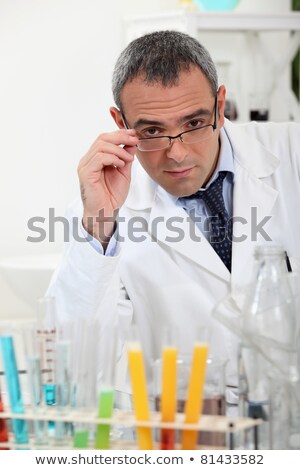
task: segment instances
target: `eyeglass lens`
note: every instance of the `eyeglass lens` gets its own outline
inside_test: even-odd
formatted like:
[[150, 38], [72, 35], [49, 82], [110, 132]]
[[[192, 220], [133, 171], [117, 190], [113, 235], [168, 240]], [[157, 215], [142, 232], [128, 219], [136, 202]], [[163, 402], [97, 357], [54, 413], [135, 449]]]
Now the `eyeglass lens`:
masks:
[[[214, 130], [212, 125], [192, 130], [181, 134], [177, 136], [181, 141], [182, 143], [187, 144], [191, 144], [199, 142], [205, 140], [209, 138], [213, 135]], [[138, 149], [144, 151], [157, 150], [161, 150], [168, 147], [172, 143], [172, 138], [168, 137], [161, 137], [157, 138], [141, 139], [137, 146]]]

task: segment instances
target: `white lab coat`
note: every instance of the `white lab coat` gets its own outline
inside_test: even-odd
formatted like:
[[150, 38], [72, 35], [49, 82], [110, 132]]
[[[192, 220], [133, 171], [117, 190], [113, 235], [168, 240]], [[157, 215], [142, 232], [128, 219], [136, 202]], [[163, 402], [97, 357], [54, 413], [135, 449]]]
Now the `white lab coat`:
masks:
[[[99, 254], [87, 243], [79, 243], [71, 240], [67, 245], [63, 258], [53, 277], [48, 293], [56, 297], [59, 316], [98, 316], [103, 327], [109, 327], [117, 322], [121, 334], [133, 319], [139, 328], [149, 373], [151, 370], [151, 360], [160, 356], [160, 341], [164, 324], [175, 324], [179, 329], [181, 351], [188, 352], [194, 339], [197, 326], [202, 323], [212, 326], [211, 353], [230, 359], [227, 377], [228, 384], [236, 385], [236, 372], [237, 342], [236, 337], [212, 317], [212, 309], [233, 289], [243, 288], [250, 280], [253, 267], [253, 251], [257, 245], [267, 243], [259, 234], [256, 240], [251, 239], [251, 208], [257, 208], [257, 219], [258, 223], [266, 216], [272, 216], [264, 228], [274, 243], [281, 244], [287, 252], [295, 270], [300, 254], [299, 234], [300, 230], [300, 128], [299, 124], [250, 123], [241, 125], [233, 124], [227, 121], [225, 127], [233, 148], [235, 176], [233, 207], [234, 216], [243, 217], [247, 223], [234, 223], [233, 233], [235, 237], [246, 236], [245, 241], [232, 243], [232, 271], [231, 275], [205, 238], [201, 237], [201, 242], [192, 240], [186, 212], [180, 207], [176, 206], [167, 193], [157, 190], [157, 184], [151, 180], [140, 165], [136, 165], [128, 198], [120, 213], [128, 221], [132, 217], [141, 217], [148, 222], [148, 231], [135, 236], [145, 235], [144, 242], [131, 242], [126, 235], [126, 223], [120, 222], [120, 231], [126, 238], [122, 245], [120, 254], [115, 257], [106, 257]], [[159, 221], [162, 216], [164, 221], [173, 216], [179, 216], [183, 222], [176, 224], [185, 230], [184, 240], [174, 242], [175, 232], [169, 231], [165, 223]], [[69, 217], [75, 215], [80, 218], [80, 209], [75, 205], [69, 210]]]

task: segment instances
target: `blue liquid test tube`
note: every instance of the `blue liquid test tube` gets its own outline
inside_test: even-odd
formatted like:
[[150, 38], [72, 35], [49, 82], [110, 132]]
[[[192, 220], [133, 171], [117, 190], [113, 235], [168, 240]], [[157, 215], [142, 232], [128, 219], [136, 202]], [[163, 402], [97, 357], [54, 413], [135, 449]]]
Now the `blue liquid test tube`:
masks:
[[56, 315], [55, 298], [46, 296], [38, 299], [37, 304], [38, 309], [37, 320], [37, 335], [40, 346], [41, 367], [44, 370], [43, 387], [46, 405], [52, 406], [56, 404], [56, 399], [55, 395], [56, 391], [56, 386], [54, 380], [55, 373], [54, 369], [55, 359], [55, 347], [56, 325]]
[[[18, 372], [15, 353], [13, 338], [11, 335], [1, 335], [0, 339], [2, 354], [4, 369], [6, 380], [11, 410], [12, 412], [22, 414], [24, 413], [24, 407], [22, 399]], [[24, 444], [28, 443], [28, 433], [26, 420], [18, 419], [13, 419], [12, 422], [13, 431], [15, 436], [16, 443], [20, 444]]]

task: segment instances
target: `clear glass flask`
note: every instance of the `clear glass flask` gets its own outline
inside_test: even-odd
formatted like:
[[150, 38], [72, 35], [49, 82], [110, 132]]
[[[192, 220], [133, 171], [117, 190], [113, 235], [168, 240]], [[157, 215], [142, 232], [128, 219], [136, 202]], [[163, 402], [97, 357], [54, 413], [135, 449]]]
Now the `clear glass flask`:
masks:
[[286, 255], [281, 246], [260, 246], [255, 250], [256, 266], [255, 276], [246, 296], [243, 308], [243, 327], [251, 346], [256, 346], [259, 351], [272, 366], [275, 374], [279, 373], [290, 376], [297, 374], [296, 370], [295, 357], [297, 334], [294, 298], [286, 266]]
[[249, 287], [243, 306], [243, 330], [245, 334], [246, 341], [241, 345], [239, 361], [240, 368], [239, 376], [243, 383], [242, 389], [244, 413], [250, 417], [262, 419], [264, 423], [257, 429], [259, 433], [256, 444], [258, 448], [267, 449], [272, 447], [272, 427], [274, 422], [270, 405], [270, 397], [272, 397], [272, 385], [275, 378], [286, 377], [289, 381], [297, 380], [298, 373], [297, 368], [296, 337], [295, 307], [293, 294], [286, 265], [286, 255], [282, 247], [273, 245], [258, 247], [255, 252], [256, 268], [253, 281]]

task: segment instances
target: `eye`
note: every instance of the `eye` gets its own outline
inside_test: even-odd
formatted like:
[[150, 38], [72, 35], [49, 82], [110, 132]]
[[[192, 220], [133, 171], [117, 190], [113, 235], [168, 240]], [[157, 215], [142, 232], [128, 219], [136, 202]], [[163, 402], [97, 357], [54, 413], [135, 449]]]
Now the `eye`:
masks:
[[153, 127], [154, 128], [149, 128], [141, 131], [141, 138], [154, 137], [155, 137], [159, 134], [159, 130], [158, 129]]
[[193, 119], [193, 120], [189, 122], [187, 126], [192, 129], [195, 128], [202, 127], [204, 124], [204, 122], [197, 119]]

